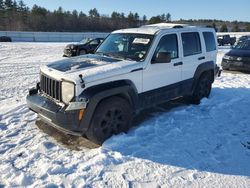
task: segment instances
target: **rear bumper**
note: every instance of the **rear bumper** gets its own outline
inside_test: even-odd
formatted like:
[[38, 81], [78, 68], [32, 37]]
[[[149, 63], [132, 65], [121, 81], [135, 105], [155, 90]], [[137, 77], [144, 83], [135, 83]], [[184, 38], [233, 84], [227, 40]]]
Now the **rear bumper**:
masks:
[[215, 77], [220, 77], [221, 75], [222, 70], [220, 69], [221, 68], [216, 65], [215, 72]]
[[30, 109], [38, 114], [38, 117], [47, 124], [67, 134], [81, 136], [83, 135], [83, 131], [80, 125], [81, 125], [81, 121], [78, 120], [79, 110], [65, 111], [65, 108], [58, 105], [52, 101], [38, 94], [34, 94], [32, 95], [28, 95], [26, 98], [27, 104]]

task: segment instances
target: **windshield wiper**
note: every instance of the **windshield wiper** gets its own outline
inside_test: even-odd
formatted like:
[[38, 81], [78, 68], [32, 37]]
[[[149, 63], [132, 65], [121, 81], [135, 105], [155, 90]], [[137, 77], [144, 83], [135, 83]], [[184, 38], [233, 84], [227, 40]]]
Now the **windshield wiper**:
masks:
[[99, 54], [103, 56], [111, 57], [119, 59], [127, 60], [131, 61], [135, 61], [134, 60], [125, 56], [120, 55], [112, 53], [108, 52], [110, 53], [106, 52], [96, 52], [96, 54]]
[[100, 54], [100, 55], [114, 58], [123, 59], [125, 59], [123, 57], [109, 52], [96, 52], [96, 54]]

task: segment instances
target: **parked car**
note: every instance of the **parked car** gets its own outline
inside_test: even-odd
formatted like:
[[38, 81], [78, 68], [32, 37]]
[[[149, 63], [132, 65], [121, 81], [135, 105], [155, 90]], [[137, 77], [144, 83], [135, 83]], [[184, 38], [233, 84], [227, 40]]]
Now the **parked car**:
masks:
[[113, 135], [128, 131], [131, 126], [132, 118], [143, 109], [184, 96], [190, 98], [192, 102], [198, 104], [202, 98], [209, 96], [215, 78], [219, 72], [219, 68], [216, 64], [217, 50], [216, 35], [214, 29], [197, 27], [183, 26], [163, 23], [163, 24], [150, 25], [132, 29], [124, 29], [112, 32], [97, 49], [95, 53], [58, 61], [41, 67], [40, 72], [40, 83], [38, 83], [36, 88], [30, 90], [26, 100], [29, 108], [38, 114], [38, 117], [49, 125], [54, 127], [66, 133], [81, 136], [85, 136], [90, 140], [96, 143], [100, 144]]
[[233, 70], [246, 71], [250, 71], [250, 39], [248, 39], [240, 42], [232, 48], [229, 52], [225, 54], [222, 60], [222, 69], [225, 70]]
[[238, 43], [248, 39], [250, 39], [250, 35], [244, 35], [240, 37], [237, 42]]
[[230, 45], [231, 45], [231, 46], [235, 44], [236, 40], [236, 37], [230, 37], [230, 35], [221, 35], [217, 36], [217, 41], [219, 46]]
[[64, 57], [71, 57], [81, 55], [92, 53], [93, 53], [99, 44], [103, 42], [104, 39], [102, 38], [96, 38], [94, 39], [86, 39], [77, 44], [70, 44], [65, 47], [64, 52]]
[[12, 42], [12, 39], [10, 37], [6, 36], [0, 36], [0, 42]]

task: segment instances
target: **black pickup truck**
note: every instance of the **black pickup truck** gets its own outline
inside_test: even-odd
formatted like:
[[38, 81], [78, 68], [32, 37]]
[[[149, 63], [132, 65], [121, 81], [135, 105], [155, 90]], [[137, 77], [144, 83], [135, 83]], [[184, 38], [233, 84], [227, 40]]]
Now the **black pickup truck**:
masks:
[[228, 44], [232, 46], [233, 45], [234, 45], [236, 41], [236, 37], [230, 37], [230, 35], [220, 35], [218, 36], [217, 37], [218, 45], [221, 46], [228, 45]]

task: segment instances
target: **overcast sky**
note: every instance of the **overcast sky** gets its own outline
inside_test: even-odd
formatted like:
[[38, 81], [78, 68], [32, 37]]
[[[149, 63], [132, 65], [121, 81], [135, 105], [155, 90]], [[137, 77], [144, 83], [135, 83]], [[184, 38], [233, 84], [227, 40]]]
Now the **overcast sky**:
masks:
[[96, 7], [100, 14], [106, 14], [110, 15], [114, 11], [123, 12], [127, 15], [130, 11], [136, 13], [134, 12], [138, 12], [141, 17], [145, 14], [149, 18], [152, 16], [169, 12], [172, 16], [172, 20], [176, 20], [181, 18], [186, 19], [217, 19], [233, 21], [233, 20], [244, 21], [250, 21], [250, 0], [94, 0], [96, 1], [90, 0], [23, 0], [30, 8], [35, 4], [46, 8], [52, 10], [56, 9], [60, 6], [65, 10], [75, 10], [82, 11], [87, 14], [89, 10]]

